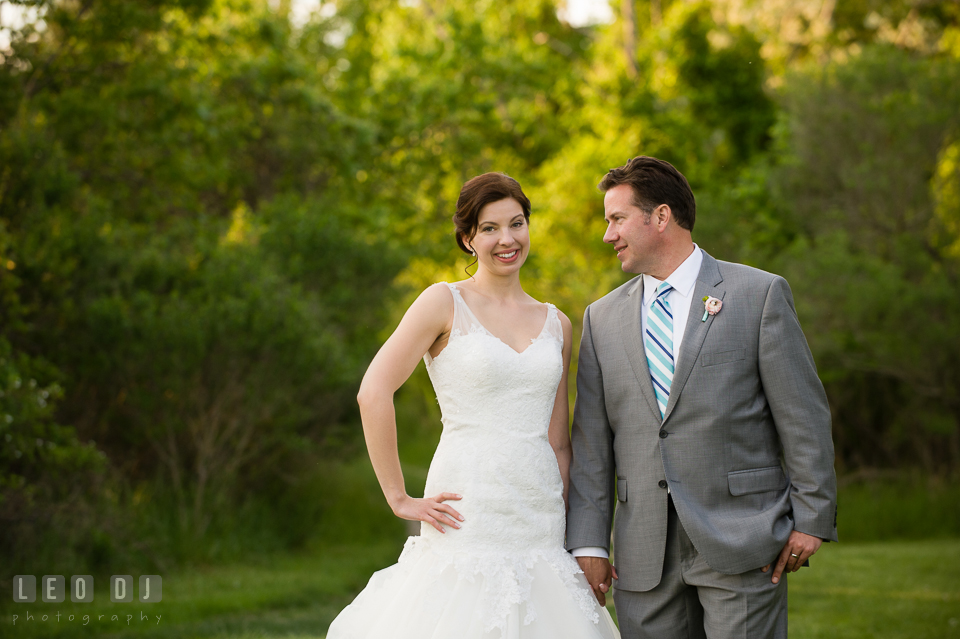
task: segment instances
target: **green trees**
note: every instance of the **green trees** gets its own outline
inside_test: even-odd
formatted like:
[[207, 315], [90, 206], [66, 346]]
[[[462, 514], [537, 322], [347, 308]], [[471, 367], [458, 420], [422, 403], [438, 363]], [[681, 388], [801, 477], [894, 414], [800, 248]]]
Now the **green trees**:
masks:
[[[383, 316], [384, 300], [400, 254], [384, 240], [381, 214], [366, 207], [354, 179], [356, 156], [371, 154], [369, 126], [335, 107], [325, 87], [321, 45], [294, 38], [289, 22], [263, 3], [139, 4], [125, 3], [51, 4], [46, 15], [48, 29], [43, 39], [18, 42], [2, 68], [6, 87], [0, 146], [4, 306], [0, 311], [7, 378], [21, 380], [25, 390], [1, 398], [15, 430], [4, 452], [35, 436], [56, 443], [58, 454], [87, 459], [88, 447], [71, 443], [74, 431], [106, 455], [117, 518], [130, 518], [130, 500], [169, 495], [178, 533], [184, 540], [203, 538], [211, 522], [249, 495], [269, 493], [304, 453], [337, 449], [343, 427], [355, 413], [354, 392]], [[14, 523], [37, 517], [29, 502], [16, 501], [14, 481], [30, 458], [34, 473], [53, 483], [52, 453], [38, 458], [31, 446], [22, 462], [5, 462], [3, 500]], [[29, 375], [37, 377], [35, 393], [46, 393], [46, 411], [22, 409]], [[122, 538], [126, 524], [119, 522], [113, 532]]]
[[786, 91], [780, 151], [770, 177], [778, 217], [781, 255], [767, 254], [763, 261], [792, 278], [802, 317], [831, 396], [841, 463], [853, 467], [918, 465], [930, 472], [949, 472], [960, 468], [960, 325], [960, 255], [956, 252], [960, 206], [958, 199], [957, 135], [960, 127], [960, 63], [954, 58], [920, 59], [891, 47], [869, 48], [857, 59], [793, 78]]

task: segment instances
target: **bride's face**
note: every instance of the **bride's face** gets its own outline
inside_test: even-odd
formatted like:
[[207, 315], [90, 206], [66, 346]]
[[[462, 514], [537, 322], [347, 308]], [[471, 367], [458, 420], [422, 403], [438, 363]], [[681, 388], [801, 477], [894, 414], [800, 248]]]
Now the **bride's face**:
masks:
[[504, 275], [519, 270], [526, 258], [530, 247], [529, 228], [521, 206], [515, 199], [509, 198], [485, 205], [478, 216], [477, 234], [467, 243], [475, 252], [481, 266], [490, 270], [495, 274]]

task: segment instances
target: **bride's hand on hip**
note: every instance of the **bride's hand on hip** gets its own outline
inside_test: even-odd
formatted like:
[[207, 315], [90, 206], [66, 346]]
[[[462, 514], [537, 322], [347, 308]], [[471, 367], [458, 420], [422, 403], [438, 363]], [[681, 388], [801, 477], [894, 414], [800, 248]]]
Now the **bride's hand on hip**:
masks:
[[433, 497], [421, 498], [414, 498], [406, 496], [393, 506], [393, 511], [396, 516], [406, 520], [421, 521], [431, 525], [441, 533], [446, 533], [441, 524], [452, 526], [458, 529], [462, 526], [458, 523], [464, 521], [464, 517], [452, 507], [444, 502], [448, 500], [460, 500], [462, 495], [444, 492]]

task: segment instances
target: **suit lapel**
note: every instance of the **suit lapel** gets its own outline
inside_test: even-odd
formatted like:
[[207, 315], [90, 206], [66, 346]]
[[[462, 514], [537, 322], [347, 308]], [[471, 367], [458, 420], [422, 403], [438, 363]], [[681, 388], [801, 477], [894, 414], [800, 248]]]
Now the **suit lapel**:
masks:
[[692, 371], [704, 341], [715, 317], [708, 315], [706, 321], [702, 320], [704, 309], [702, 300], [706, 295], [723, 300], [725, 291], [715, 287], [723, 281], [716, 260], [704, 251], [702, 264], [694, 289], [676, 368], [664, 417], [664, 422], [668, 419], [680, 396], [686, 382]]
[[621, 302], [622, 306], [620, 313], [621, 324], [620, 328], [626, 353], [637, 379], [641, 392], [657, 421], [660, 422], [660, 413], [654, 393], [645, 351], [641, 320], [641, 311], [644, 294], [643, 276], [637, 276], [637, 283]]

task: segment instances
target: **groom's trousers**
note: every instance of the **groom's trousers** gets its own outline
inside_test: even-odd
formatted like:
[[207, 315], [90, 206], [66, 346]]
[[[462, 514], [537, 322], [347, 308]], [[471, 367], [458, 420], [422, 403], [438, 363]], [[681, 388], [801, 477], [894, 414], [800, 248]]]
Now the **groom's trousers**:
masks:
[[684, 531], [670, 496], [667, 537], [662, 577], [659, 584], [648, 592], [626, 591], [614, 588], [614, 598], [622, 639], [787, 639], [787, 581], [785, 573], [778, 584], [771, 583], [772, 569], [765, 573], [758, 569], [735, 575], [722, 574], [709, 567]]

